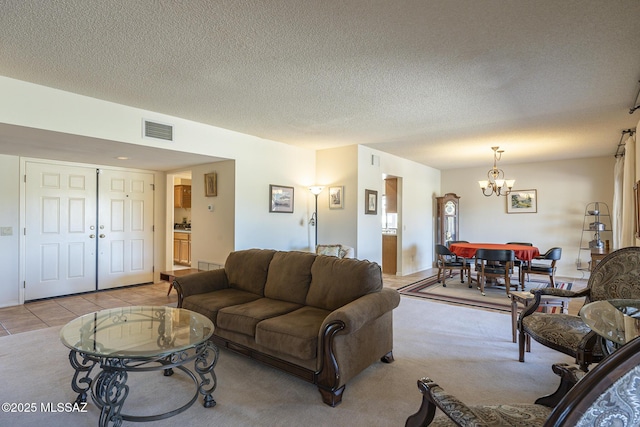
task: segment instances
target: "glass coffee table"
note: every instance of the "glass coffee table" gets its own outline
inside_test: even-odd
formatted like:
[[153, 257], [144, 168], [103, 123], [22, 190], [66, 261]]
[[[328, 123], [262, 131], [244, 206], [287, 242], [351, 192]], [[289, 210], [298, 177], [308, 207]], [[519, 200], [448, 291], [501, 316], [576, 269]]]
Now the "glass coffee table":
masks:
[[597, 334], [604, 339], [604, 344], [603, 349], [608, 355], [614, 351], [640, 335], [640, 300], [630, 299], [613, 299], [597, 301], [584, 305], [579, 312], [581, 319]]
[[[203, 315], [184, 309], [161, 306], [131, 306], [104, 310], [88, 314], [71, 321], [62, 328], [60, 335], [62, 343], [70, 349], [69, 360], [75, 371], [71, 384], [72, 389], [79, 394], [76, 403], [86, 402], [88, 394], [101, 410], [98, 426], [120, 425], [123, 420], [138, 422], [159, 420], [173, 416], [186, 410], [202, 395], [204, 407], [213, 407], [216, 403], [212, 396], [217, 384], [214, 370], [220, 351], [209, 339], [214, 331], [214, 324]], [[182, 406], [161, 414], [146, 416], [127, 415], [121, 412], [129, 391], [127, 383], [128, 373], [135, 372], [162, 371], [166, 377], [172, 375], [175, 367], [193, 379], [196, 391], [192, 399]], [[184, 365], [193, 362], [193, 371]]]

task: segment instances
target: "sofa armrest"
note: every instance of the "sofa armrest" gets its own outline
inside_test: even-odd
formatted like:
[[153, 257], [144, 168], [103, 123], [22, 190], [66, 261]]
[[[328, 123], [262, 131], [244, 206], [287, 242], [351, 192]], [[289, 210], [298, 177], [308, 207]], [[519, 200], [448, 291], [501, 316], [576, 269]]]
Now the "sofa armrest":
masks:
[[320, 331], [324, 331], [328, 324], [338, 321], [341, 321], [345, 326], [341, 333], [351, 333], [358, 330], [370, 320], [375, 319], [396, 308], [399, 304], [400, 300], [400, 296], [396, 289], [389, 288], [382, 288], [380, 292], [376, 292], [365, 295], [335, 310], [326, 317]]
[[229, 287], [228, 280], [224, 269], [217, 269], [215, 270], [204, 271], [175, 278], [174, 285], [178, 293], [178, 307], [182, 307], [182, 301], [188, 296], [211, 292]]

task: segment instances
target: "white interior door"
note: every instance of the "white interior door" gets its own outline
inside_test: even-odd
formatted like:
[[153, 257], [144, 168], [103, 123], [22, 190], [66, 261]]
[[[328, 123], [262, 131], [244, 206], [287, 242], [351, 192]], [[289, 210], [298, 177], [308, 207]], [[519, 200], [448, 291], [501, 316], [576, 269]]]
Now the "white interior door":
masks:
[[118, 170], [102, 169], [99, 174], [98, 252], [98, 290], [153, 281], [153, 174]]
[[25, 300], [36, 299], [95, 290], [96, 282], [96, 203], [97, 180], [95, 168], [55, 165], [27, 161], [26, 167], [25, 237]]

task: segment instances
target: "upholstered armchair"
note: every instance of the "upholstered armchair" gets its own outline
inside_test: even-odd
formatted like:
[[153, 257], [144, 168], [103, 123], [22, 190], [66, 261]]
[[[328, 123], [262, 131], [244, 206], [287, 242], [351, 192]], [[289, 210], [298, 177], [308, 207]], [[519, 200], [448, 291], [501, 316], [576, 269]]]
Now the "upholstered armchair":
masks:
[[577, 362], [585, 372], [590, 364], [600, 361], [604, 356], [600, 338], [576, 315], [538, 312], [538, 308], [543, 295], [567, 298], [585, 297], [585, 303], [601, 300], [616, 299], [640, 299], [640, 247], [628, 247], [612, 252], [601, 261], [591, 274], [586, 288], [577, 292], [554, 288], [539, 288], [531, 291], [535, 296], [534, 302], [523, 310], [518, 321], [519, 339], [519, 360], [524, 363], [526, 342], [531, 338], [543, 345], [576, 358]]
[[[585, 375], [574, 378], [577, 382], [553, 408], [538, 404], [517, 404], [467, 405], [452, 395], [447, 393], [429, 378], [418, 379], [418, 388], [422, 394], [422, 403], [417, 413], [409, 417], [406, 422], [406, 427], [439, 426], [474, 426], [577, 427], [586, 427], [610, 425], [631, 426], [640, 425], [640, 339], [635, 339], [614, 353]], [[561, 376], [572, 376], [576, 373], [566, 365], [553, 365], [560, 368]], [[445, 414], [435, 417], [436, 409], [440, 409]]]

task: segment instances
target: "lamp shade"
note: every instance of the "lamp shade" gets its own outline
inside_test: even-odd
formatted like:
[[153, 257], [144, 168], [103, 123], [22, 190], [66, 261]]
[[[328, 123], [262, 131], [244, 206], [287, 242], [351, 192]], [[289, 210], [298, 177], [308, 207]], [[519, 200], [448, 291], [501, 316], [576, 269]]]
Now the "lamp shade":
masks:
[[320, 186], [314, 185], [316, 186], [310, 186], [309, 189], [310, 190], [312, 194], [317, 195], [321, 193], [324, 188], [324, 186]]

